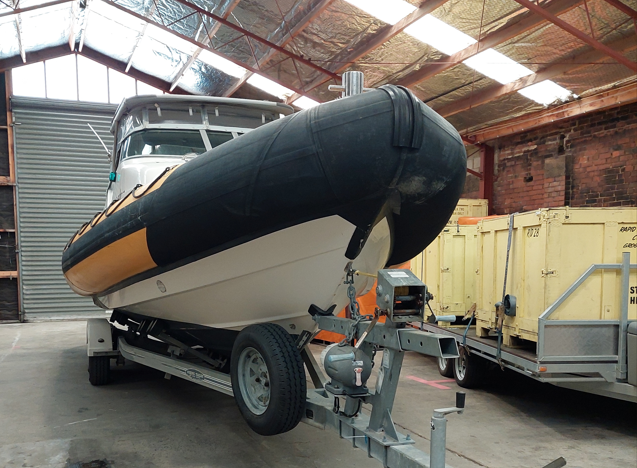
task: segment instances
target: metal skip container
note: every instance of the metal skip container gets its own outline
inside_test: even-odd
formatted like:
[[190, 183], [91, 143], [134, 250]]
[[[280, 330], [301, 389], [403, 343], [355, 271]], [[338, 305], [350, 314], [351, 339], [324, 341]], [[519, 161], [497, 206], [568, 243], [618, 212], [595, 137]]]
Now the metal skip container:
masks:
[[[411, 270], [417, 277], [427, 285], [434, 298], [430, 303], [435, 315], [454, 315], [463, 317], [476, 301], [477, 226], [473, 225], [459, 225], [447, 226], [435, 240], [420, 254], [411, 261]], [[440, 326], [447, 326], [448, 322], [440, 322]]]
[[[476, 301], [476, 280], [475, 266], [477, 254], [477, 221], [472, 221], [470, 225], [459, 225], [458, 220], [462, 217], [484, 217], [488, 215], [488, 199], [460, 199], [446, 227], [430, 245], [420, 254], [411, 261], [411, 271], [422, 281], [427, 285], [434, 298], [430, 304], [436, 315], [455, 315], [462, 318]], [[440, 326], [449, 326], [449, 322], [439, 322]]]
[[[630, 252], [632, 264], [637, 258], [637, 210], [633, 208], [574, 208], [564, 207], [517, 214], [513, 216], [513, 227], [505, 293], [514, 296], [515, 308], [504, 317], [502, 329], [505, 345], [516, 345], [516, 339], [538, 341], [538, 318], [593, 264], [622, 264], [622, 252]], [[477, 336], [485, 336], [497, 326], [496, 302], [501, 301], [505, 274], [510, 217], [481, 220], [478, 224], [477, 285]], [[622, 297], [621, 271], [617, 269], [600, 269], [592, 273], [551, 315], [551, 320], [568, 321], [581, 321], [620, 320]], [[632, 293], [628, 303], [628, 320], [637, 320], [637, 300]], [[631, 270], [628, 283], [637, 291], [637, 271]]]
[[447, 223], [447, 225], [456, 225], [459, 218], [462, 217], [484, 217], [488, 215], [488, 200], [484, 199], [474, 199], [460, 198], [451, 217]]

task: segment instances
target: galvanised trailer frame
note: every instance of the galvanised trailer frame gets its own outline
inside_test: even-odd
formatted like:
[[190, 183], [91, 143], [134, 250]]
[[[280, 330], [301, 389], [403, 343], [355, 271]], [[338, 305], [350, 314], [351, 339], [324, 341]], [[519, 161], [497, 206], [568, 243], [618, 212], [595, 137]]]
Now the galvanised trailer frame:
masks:
[[[444, 328], [425, 322], [419, 327], [423, 330], [452, 337], [472, 355], [480, 357], [537, 380], [558, 386], [629, 401], [637, 403], [637, 387], [627, 382], [628, 365], [627, 358], [627, 341], [629, 294], [629, 274], [631, 269], [637, 269], [637, 264], [630, 264], [630, 252], [623, 252], [622, 263], [593, 264], [552, 304], [539, 316], [538, 339], [535, 354], [503, 346], [499, 351], [495, 340], [475, 337], [475, 333], [465, 334], [464, 328]], [[621, 315], [619, 320], [552, 320], [551, 315], [597, 270], [621, 270]], [[637, 363], [629, 363], [633, 372], [637, 372]]]

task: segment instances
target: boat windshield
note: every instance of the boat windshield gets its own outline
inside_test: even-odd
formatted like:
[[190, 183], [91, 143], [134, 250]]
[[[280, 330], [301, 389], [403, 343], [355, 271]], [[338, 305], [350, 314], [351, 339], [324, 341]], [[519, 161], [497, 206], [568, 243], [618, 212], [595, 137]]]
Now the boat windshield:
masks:
[[[131, 134], [124, 142], [122, 148], [122, 160], [134, 156], [172, 156], [199, 155], [207, 150], [200, 130], [149, 129]], [[229, 132], [213, 131], [207, 131], [207, 136], [212, 148], [232, 139], [233, 135]]]

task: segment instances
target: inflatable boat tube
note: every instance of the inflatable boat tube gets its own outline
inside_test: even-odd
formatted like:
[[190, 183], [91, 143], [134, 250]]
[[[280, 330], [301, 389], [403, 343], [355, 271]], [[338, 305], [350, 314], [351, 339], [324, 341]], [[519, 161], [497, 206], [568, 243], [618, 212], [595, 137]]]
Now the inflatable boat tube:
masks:
[[453, 127], [404, 88], [387, 85], [370, 92], [329, 102], [270, 123], [217, 147], [182, 165], [168, 169], [148, 186], [138, 188], [99, 213], [73, 236], [63, 252], [62, 267], [67, 281], [78, 294], [94, 296], [108, 294], [135, 283], [280, 230], [321, 218], [337, 215], [357, 226], [346, 251], [346, 258], [355, 259], [376, 223], [387, 217], [391, 229], [392, 245], [387, 265], [401, 264], [420, 253], [444, 227], [451, 215], [463, 189], [466, 171], [466, 155], [462, 141]]

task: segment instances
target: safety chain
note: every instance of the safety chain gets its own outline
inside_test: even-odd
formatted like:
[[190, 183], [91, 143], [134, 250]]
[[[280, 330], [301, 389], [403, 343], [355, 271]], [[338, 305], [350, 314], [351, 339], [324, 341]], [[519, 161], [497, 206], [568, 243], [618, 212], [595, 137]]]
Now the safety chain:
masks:
[[348, 284], [347, 293], [349, 300], [349, 305], [350, 317], [353, 319], [357, 319], [360, 315], [360, 306], [356, 298], [356, 290], [354, 286], [354, 277], [355, 271], [350, 264], [346, 274], [346, 279], [344, 284]]
[[356, 299], [356, 290], [354, 284], [354, 275], [361, 273], [352, 268], [351, 262], [347, 265], [346, 276], [344, 283], [348, 285], [347, 292], [349, 303], [348, 307], [350, 312], [350, 318], [354, 321], [350, 325], [347, 331], [346, 336], [339, 344], [339, 346], [345, 346], [353, 341], [360, 322], [364, 320], [373, 320], [373, 315], [360, 315], [360, 305]]

